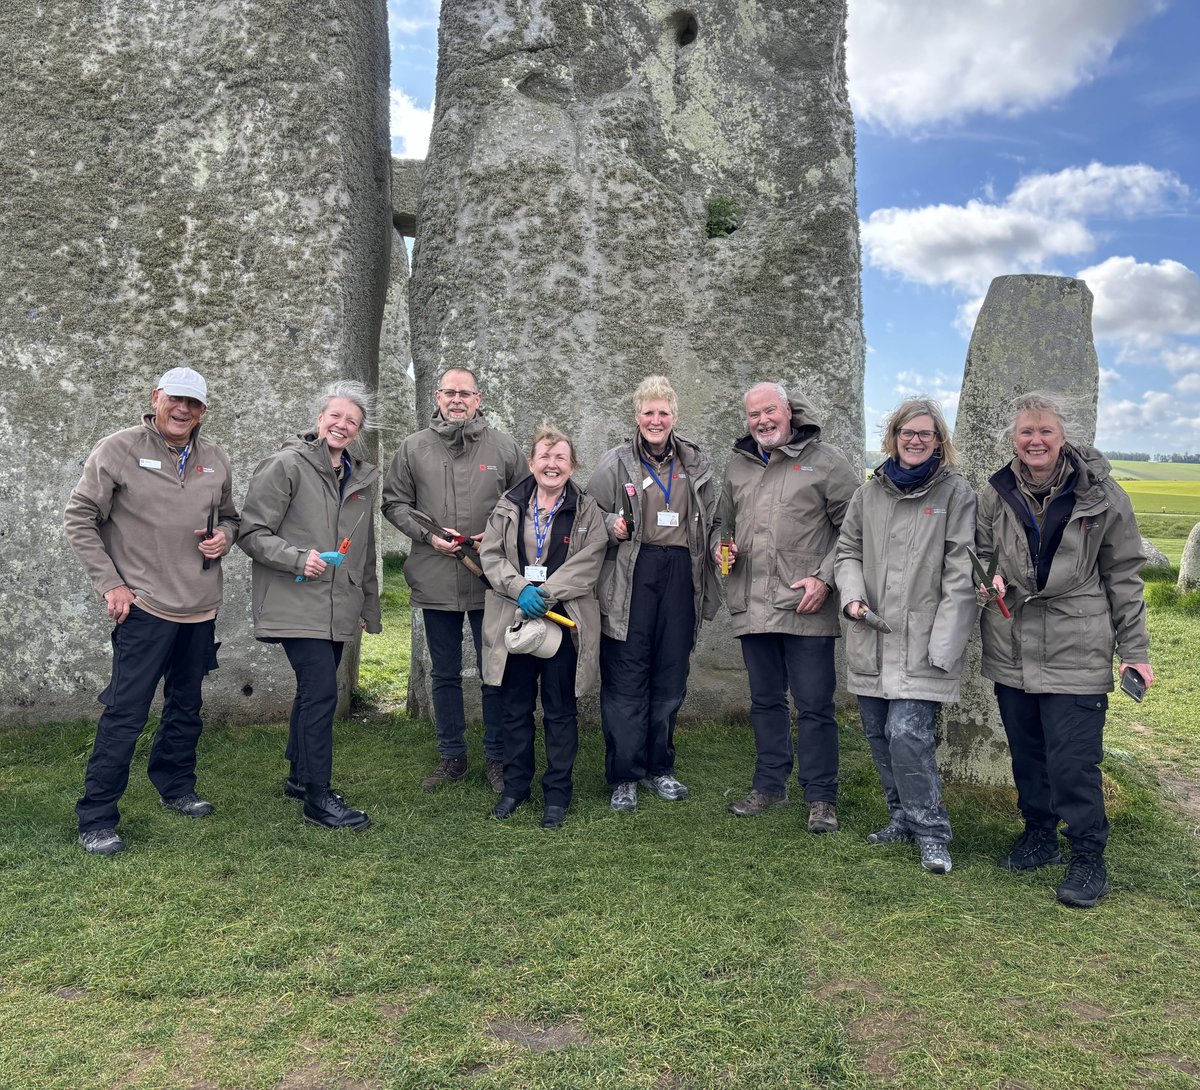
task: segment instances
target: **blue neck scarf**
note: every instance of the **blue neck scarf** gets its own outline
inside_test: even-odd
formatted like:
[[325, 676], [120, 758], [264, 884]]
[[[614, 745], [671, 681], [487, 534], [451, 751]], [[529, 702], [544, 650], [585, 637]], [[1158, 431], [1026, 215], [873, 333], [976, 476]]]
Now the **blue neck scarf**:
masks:
[[900, 490], [906, 492], [913, 490], [926, 482], [941, 465], [941, 452], [937, 451], [925, 462], [913, 468], [902, 468], [896, 460], [889, 456], [876, 472], [885, 476]]

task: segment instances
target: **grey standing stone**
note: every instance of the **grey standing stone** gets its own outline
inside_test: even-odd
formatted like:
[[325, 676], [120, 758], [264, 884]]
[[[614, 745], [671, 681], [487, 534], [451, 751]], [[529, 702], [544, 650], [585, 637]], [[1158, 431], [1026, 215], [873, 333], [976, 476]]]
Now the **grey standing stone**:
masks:
[[[810, 398], [826, 422], [826, 436], [861, 465], [863, 360], [853, 126], [844, 80], [844, 0], [785, 5], [749, 0], [704, 0], [684, 10], [660, 0], [531, 3], [524, 0], [468, 0], [442, 6], [436, 112], [422, 190], [412, 286], [412, 334], [418, 405], [427, 405], [436, 373], [453, 364], [479, 373], [489, 417], [524, 444], [544, 416], [577, 441], [584, 481], [601, 453], [633, 432], [631, 392], [645, 374], [666, 373], [680, 395], [680, 432], [701, 443], [722, 473], [732, 440], [745, 429], [740, 395], [757, 380], [774, 379]], [[739, 650], [720, 619], [706, 628], [693, 663], [686, 715], [709, 717], [746, 713], [746, 682]]]
[[[5, 616], [21, 619], [3, 640], [0, 722], [19, 723], [93, 716], [109, 671], [109, 624], [62, 532], [62, 509], [92, 445], [109, 432], [138, 422], [160, 373], [185, 362], [206, 375], [212, 399], [205, 428], [232, 456], [237, 501], [257, 460], [308, 424], [311, 397], [329, 381], [344, 376], [374, 382], [390, 245], [386, 0], [332, 0], [319, 6], [260, 2], [196, 4], [175, 0], [136, 0], [125, 4], [0, 5], [0, 38], [5, 44], [4, 109], [0, 115], [0, 280], [4, 306], [0, 310], [0, 450], [10, 481], [0, 505], [0, 536], [9, 557], [21, 557], [21, 573], [0, 590]], [[248, 560], [237, 549], [225, 559], [225, 602], [217, 623], [222, 668], [204, 686], [209, 719], [244, 720], [285, 716], [294, 685], [282, 653], [250, 636]]]
[[[990, 476], [1013, 458], [1013, 450], [1001, 433], [1009, 422], [1008, 405], [1014, 396], [1034, 390], [1054, 391], [1077, 399], [1082, 430], [1075, 438], [1090, 445], [1094, 436], [1099, 370], [1091, 332], [1092, 294], [1083, 281], [1074, 278], [1037, 275], [1011, 275], [993, 279], [975, 326], [969, 346], [953, 441], [961, 454], [963, 471], [976, 490], [982, 490]], [[996, 784], [1011, 783], [1011, 767], [1006, 738], [998, 715], [992, 683], [981, 678], [981, 643], [977, 631], [966, 649], [960, 702], [943, 711], [944, 737], [938, 756], [946, 776], [959, 781]]]
[[1180, 571], [1177, 584], [1177, 590], [1179, 595], [1200, 589], [1200, 523], [1197, 523], [1190, 532], [1183, 551], [1180, 564]]
[[1143, 537], [1141, 540], [1142, 549], [1145, 559], [1145, 563], [1144, 567], [1170, 567], [1170, 559], [1147, 538]]

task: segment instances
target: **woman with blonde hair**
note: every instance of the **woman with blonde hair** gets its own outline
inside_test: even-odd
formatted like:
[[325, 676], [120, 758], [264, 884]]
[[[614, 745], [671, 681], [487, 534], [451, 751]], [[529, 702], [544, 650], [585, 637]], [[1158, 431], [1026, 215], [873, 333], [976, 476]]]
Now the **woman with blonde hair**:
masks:
[[969, 553], [975, 534], [976, 495], [958, 469], [948, 428], [938, 403], [924, 397], [903, 401], [884, 422], [883, 445], [887, 458], [853, 496], [840, 530], [835, 569], [844, 614], [850, 621], [846, 641], [848, 688], [858, 696], [861, 716], [889, 809], [889, 822], [866, 838], [872, 845], [916, 841], [924, 870], [947, 874], [953, 867], [948, 845], [952, 835], [936, 760], [936, 715], [940, 704], [958, 700], [962, 658], [977, 611]]

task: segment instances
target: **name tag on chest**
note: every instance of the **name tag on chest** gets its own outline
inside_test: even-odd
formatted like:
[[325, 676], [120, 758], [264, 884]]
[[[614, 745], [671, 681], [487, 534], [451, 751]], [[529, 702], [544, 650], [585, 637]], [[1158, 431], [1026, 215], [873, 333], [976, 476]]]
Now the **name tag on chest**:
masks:
[[679, 513], [672, 511], [660, 511], [657, 515], [657, 525], [660, 527], [679, 527]]
[[140, 458], [139, 461], [139, 467], [151, 469], [161, 469], [161, 461], [156, 459]]
[[539, 565], [526, 565], [524, 571], [524, 578], [531, 582], [544, 582], [548, 577], [547, 567]]

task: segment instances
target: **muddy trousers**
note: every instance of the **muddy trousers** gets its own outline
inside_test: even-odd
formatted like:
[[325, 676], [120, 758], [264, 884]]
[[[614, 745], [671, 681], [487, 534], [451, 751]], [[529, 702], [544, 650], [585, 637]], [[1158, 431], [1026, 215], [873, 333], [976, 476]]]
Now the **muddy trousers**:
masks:
[[161, 719], [149, 754], [148, 776], [162, 798], [176, 798], [196, 790], [196, 750], [201, 731], [201, 687], [204, 676], [216, 666], [215, 621], [180, 623], [161, 619], [132, 606], [126, 620], [112, 632], [113, 657], [111, 682], [98, 698], [106, 707], [100, 718], [86, 774], [84, 794], [76, 806], [80, 832], [115, 827], [119, 819], [118, 803], [127, 786], [135, 745], [144, 728], [159, 681], [163, 681], [164, 704]]
[[942, 800], [941, 779], [936, 760], [936, 718], [938, 703], [933, 701], [900, 699], [892, 700], [860, 695], [858, 699], [864, 729], [882, 785], [891, 820], [904, 827], [915, 837], [929, 838], [945, 843], [951, 839], [950, 822]]
[[1014, 780], [1018, 794], [1018, 805], [1028, 828], [1056, 829], [1060, 820], [1066, 823], [1066, 835], [1074, 853], [1104, 853], [1109, 827], [1105, 812], [1099, 764], [1103, 756], [1103, 731], [1108, 695], [1033, 694], [997, 683], [995, 687], [1000, 714], [1009, 742]]

